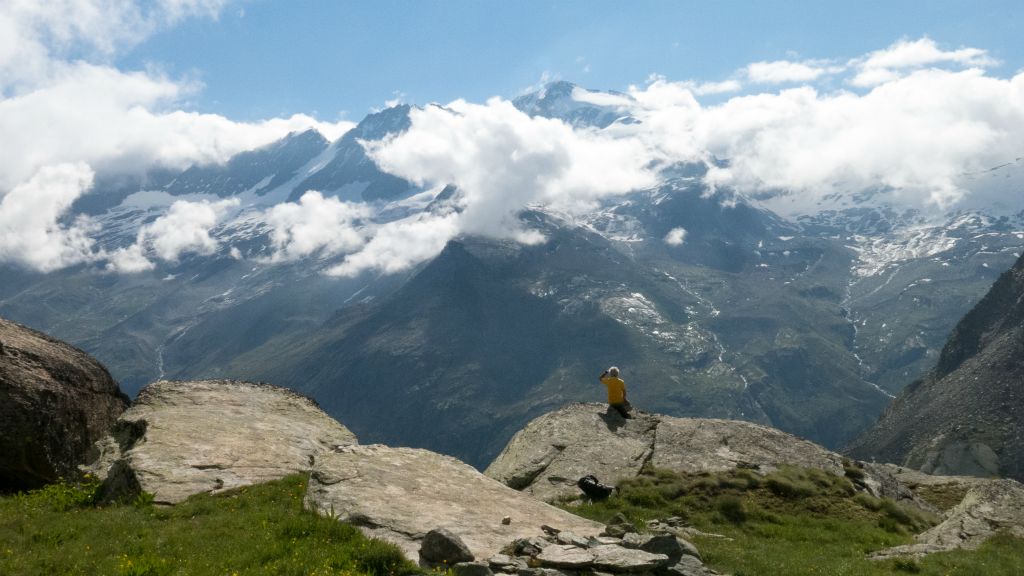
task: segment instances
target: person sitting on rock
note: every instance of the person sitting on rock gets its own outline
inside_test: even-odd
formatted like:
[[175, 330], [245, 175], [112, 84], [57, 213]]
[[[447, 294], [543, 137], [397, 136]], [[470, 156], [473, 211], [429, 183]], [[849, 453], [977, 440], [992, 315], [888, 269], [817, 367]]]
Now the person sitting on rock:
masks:
[[600, 377], [600, 381], [607, 387], [609, 410], [613, 409], [619, 413], [623, 418], [630, 418], [630, 414], [631, 406], [626, 397], [626, 390], [624, 381], [619, 378], [619, 368], [612, 366], [603, 372]]

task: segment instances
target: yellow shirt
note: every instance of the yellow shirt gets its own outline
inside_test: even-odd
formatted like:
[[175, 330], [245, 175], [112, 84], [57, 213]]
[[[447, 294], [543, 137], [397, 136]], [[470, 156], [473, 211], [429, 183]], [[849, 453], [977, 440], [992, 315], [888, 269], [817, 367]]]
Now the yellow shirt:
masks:
[[624, 381], [617, 377], [606, 376], [600, 380], [608, 388], [608, 404], [622, 404], [625, 400], [625, 385]]

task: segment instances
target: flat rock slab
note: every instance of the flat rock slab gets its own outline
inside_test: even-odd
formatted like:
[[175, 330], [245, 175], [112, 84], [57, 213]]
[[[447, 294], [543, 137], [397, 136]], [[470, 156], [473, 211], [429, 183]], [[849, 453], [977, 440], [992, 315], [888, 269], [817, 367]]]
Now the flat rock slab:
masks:
[[618, 546], [611, 545], [609, 546], [598, 546], [589, 550], [594, 554], [593, 564], [595, 568], [612, 572], [646, 572], [669, 565], [669, 557], [663, 554], [655, 554], [636, 549], [629, 549]]
[[595, 554], [590, 550], [571, 545], [563, 544], [554, 544], [545, 548], [535, 559], [542, 565], [540, 566], [548, 567], [574, 569], [579, 569], [593, 566], [595, 559]]
[[[517, 539], [543, 536], [541, 525], [547, 525], [583, 536], [596, 536], [604, 527], [551, 506], [485, 476], [470, 466], [455, 459], [425, 450], [372, 445], [342, 447], [319, 458], [311, 476], [305, 502], [308, 508], [358, 526], [368, 535], [396, 543], [410, 559], [417, 562], [420, 542], [428, 531], [442, 527], [459, 536], [478, 560], [490, 558]], [[504, 516], [512, 517], [508, 525], [501, 523]]]
[[177, 503], [197, 493], [219, 491], [271, 480], [311, 469], [318, 458], [337, 446], [354, 444], [358, 441], [349, 430], [326, 414], [311, 400], [290, 390], [269, 385], [227, 380], [184, 381], [159, 381], [141, 391], [134, 405], [119, 418], [113, 434], [97, 444], [102, 456], [92, 467], [113, 490], [136, 483], [139, 489], [153, 494], [157, 503]]
[[773, 428], [744, 421], [660, 416], [651, 464], [656, 467], [691, 473], [725, 471], [744, 465], [756, 466], [760, 471], [769, 471], [783, 464], [806, 468], [816, 468], [838, 475], [843, 475], [842, 457], [818, 445]]

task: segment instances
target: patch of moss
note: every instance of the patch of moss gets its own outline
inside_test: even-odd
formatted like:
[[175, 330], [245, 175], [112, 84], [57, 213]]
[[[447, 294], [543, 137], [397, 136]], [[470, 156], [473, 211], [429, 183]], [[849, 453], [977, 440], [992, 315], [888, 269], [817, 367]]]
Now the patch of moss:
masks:
[[966, 484], [949, 483], [947, 484], [925, 485], [920, 485], [913, 488], [915, 494], [930, 504], [942, 511], [947, 511], [962, 502], [970, 486]]

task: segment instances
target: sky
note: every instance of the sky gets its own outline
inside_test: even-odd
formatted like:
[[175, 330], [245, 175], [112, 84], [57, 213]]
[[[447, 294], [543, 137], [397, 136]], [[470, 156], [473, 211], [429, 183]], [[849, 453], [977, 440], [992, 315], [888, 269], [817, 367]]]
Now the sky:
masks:
[[937, 0], [925, 2], [875, 1], [636, 1], [412, 1], [254, 0], [226, 5], [217, 18], [191, 18], [152, 37], [116, 59], [119, 68], [159, 67], [171, 75], [197, 78], [205, 87], [190, 103], [197, 109], [247, 121], [305, 112], [330, 121], [342, 118], [353, 120], [395, 98], [418, 104], [456, 100], [482, 101], [491, 96], [512, 97], [545, 78], [562, 78], [592, 89], [624, 90], [654, 74], [677, 80], [725, 81], [750, 62], [786, 59], [852, 58], [904, 38], [929, 37], [947, 48], [981, 46], [1002, 63], [997, 72], [1024, 68], [1024, 46], [1020, 41], [1024, 12], [1017, 1], [987, 2]]
[[[869, 192], [891, 206], [937, 216], [964, 209], [1021, 210], [1024, 200], [1020, 183], [980, 184], [975, 175], [1024, 157], [1024, 45], [1018, 40], [1024, 17], [1014, 2], [498, 2], [234, 0], [0, 0], [0, 261], [46, 272], [82, 264], [117, 273], [143, 273], [188, 254], [210, 255], [229, 248], [233, 257], [246, 258], [236, 246], [222, 246], [214, 230], [245, 212], [267, 226], [272, 251], [265, 264], [331, 256], [341, 261], [324, 272], [347, 276], [369, 271], [397, 272], [430, 258], [452, 238], [470, 233], [534, 244], [545, 240], [516, 217], [525, 206], [543, 205], [571, 217], [584, 215], [609, 199], [657, 185], [663, 169], [683, 162], [706, 164], [705, 185], [753, 198], [786, 217], [809, 214]], [[399, 102], [414, 103], [407, 132], [362, 146], [380, 168], [428, 190], [454, 183], [460, 191], [457, 209], [388, 220], [380, 206], [341, 200], [327, 191], [311, 191], [299, 200], [254, 209], [238, 198], [170, 199], [137, 230], [130, 244], [113, 250], [98, 246], [102, 221], [72, 211], [77, 198], [94, 192], [97, 175], [140, 175], [153, 168], [183, 169], [194, 164], [214, 164], [310, 127], [334, 141], [368, 113]], [[571, 100], [639, 120], [598, 129], [527, 115], [509, 100], [558, 78], [578, 84]], [[670, 247], [685, 243], [685, 229], [664, 239]]]

